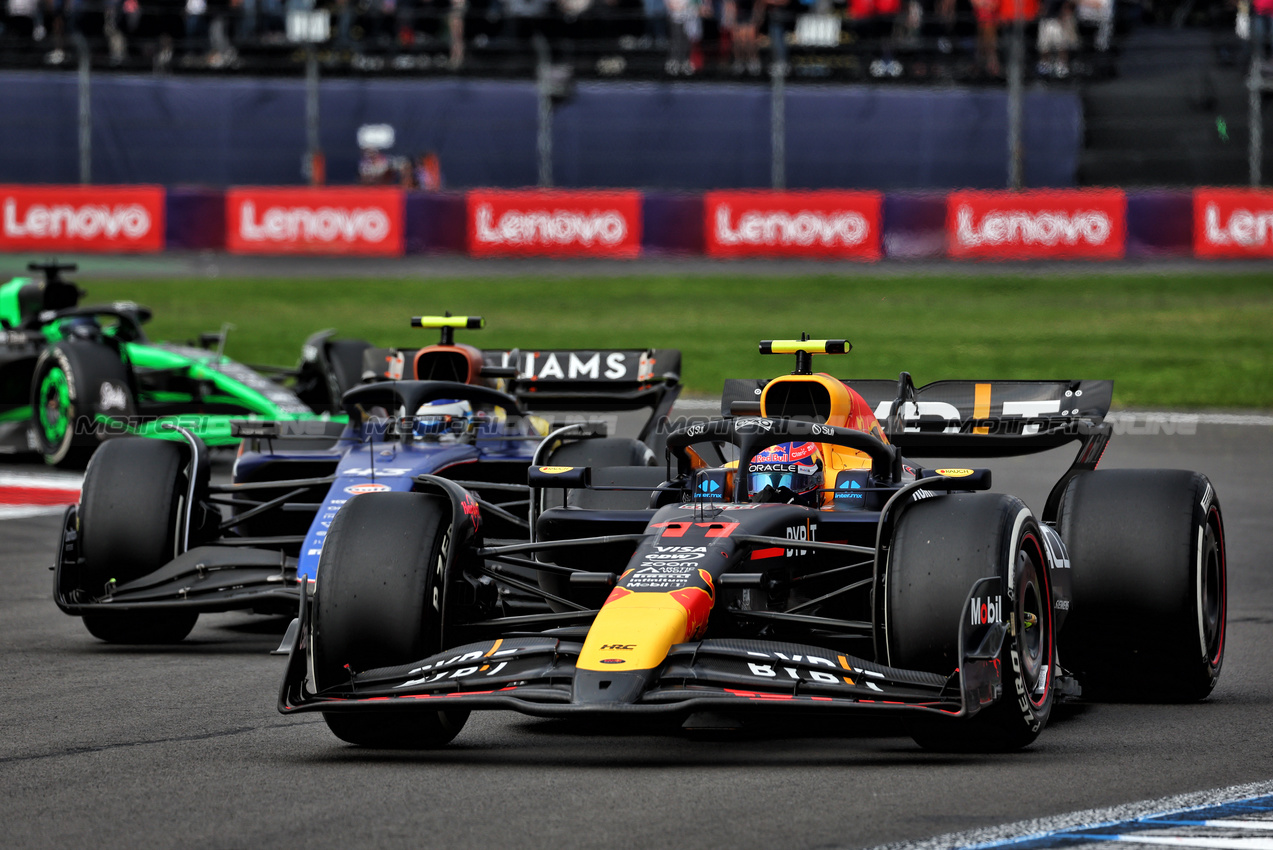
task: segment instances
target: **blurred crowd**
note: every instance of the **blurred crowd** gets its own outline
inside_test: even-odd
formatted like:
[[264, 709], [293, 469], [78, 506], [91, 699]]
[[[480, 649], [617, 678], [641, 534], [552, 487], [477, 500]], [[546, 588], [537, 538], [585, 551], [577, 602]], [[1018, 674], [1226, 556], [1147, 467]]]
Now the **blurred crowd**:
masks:
[[364, 185], [398, 186], [408, 189], [430, 192], [441, 191], [444, 187], [439, 157], [434, 151], [423, 152], [413, 157], [391, 156], [376, 146], [363, 144], [358, 165], [359, 182]]
[[323, 16], [325, 36], [321, 48], [329, 65], [335, 57], [353, 71], [473, 70], [473, 55], [499, 56], [519, 53], [533, 58], [532, 39], [542, 35], [558, 54], [586, 56], [599, 77], [633, 74], [642, 59], [653, 73], [681, 77], [707, 73], [719, 76], [757, 76], [776, 68], [806, 76], [836, 76], [836, 71], [850, 66], [873, 78], [936, 78], [943, 68], [959, 70], [962, 77], [1001, 78], [1005, 71], [1004, 32], [1019, 16], [1024, 19], [1032, 57], [1031, 72], [1041, 77], [1065, 78], [1073, 72], [1076, 57], [1109, 51], [1115, 22], [1115, 0], [1, 0], [0, 48], [22, 46], [40, 52], [44, 65], [73, 63], [81, 44], [107, 64], [210, 69], [239, 69], [248, 54], [290, 51], [287, 20], [292, 13], [317, 11]]

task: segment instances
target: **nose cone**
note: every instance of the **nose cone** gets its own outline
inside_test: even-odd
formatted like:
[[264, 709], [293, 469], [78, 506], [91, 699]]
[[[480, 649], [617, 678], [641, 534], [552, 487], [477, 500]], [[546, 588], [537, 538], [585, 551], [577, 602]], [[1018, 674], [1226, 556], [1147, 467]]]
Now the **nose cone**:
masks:
[[579, 703], [602, 704], [629, 704], [637, 701], [648, 686], [671, 647], [687, 639], [689, 611], [680, 603], [667, 593], [633, 593], [608, 602], [600, 611], [591, 628], [577, 663], [574, 684], [574, 702]]
[[607, 603], [598, 614], [589, 632], [577, 664], [577, 669], [607, 672], [615, 672], [654, 668], [661, 664], [671, 646], [687, 638], [688, 610], [668, 593], [633, 593]]

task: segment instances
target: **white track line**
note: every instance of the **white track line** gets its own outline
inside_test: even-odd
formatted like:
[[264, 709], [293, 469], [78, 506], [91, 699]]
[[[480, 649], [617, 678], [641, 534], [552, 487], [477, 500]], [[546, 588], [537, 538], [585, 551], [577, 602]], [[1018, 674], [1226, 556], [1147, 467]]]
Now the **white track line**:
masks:
[[[927, 839], [881, 845], [873, 850], [950, 850], [955, 847], [970, 850], [1003, 846], [1032, 839], [1039, 839], [1066, 829], [1090, 828], [1236, 802], [1273, 794], [1273, 780], [1138, 802], [1109, 808], [1085, 810], [1053, 817], [1036, 819], [966, 832], [946, 834]], [[1093, 839], [1093, 844], [1102, 839]]]

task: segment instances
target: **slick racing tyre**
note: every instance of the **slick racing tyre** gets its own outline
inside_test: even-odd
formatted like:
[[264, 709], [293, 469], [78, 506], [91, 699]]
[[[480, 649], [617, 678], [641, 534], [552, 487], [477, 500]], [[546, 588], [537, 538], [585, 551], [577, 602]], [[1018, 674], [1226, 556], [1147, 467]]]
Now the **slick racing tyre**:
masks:
[[125, 417], [133, 413], [133, 402], [126, 368], [113, 348], [97, 342], [85, 341], [63, 341], [42, 352], [36, 364], [31, 390], [32, 430], [36, 447], [47, 464], [81, 469], [107, 433], [103, 425], [95, 420], [96, 414]]
[[327, 355], [330, 367], [330, 379], [333, 386], [332, 412], [340, 412], [341, 408], [340, 399], [344, 392], [360, 384], [362, 380], [364, 351], [372, 347], [367, 341], [350, 339], [331, 340], [327, 345]]
[[[358, 495], [339, 511], [326, 540], [318, 566], [313, 617], [313, 663], [317, 688], [326, 689], [348, 684], [352, 672], [409, 663], [437, 653], [442, 649], [446, 568], [452, 532], [450, 504], [437, 497], [415, 493], [388, 492]], [[387, 748], [426, 748], [444, 745], [460, 731], [468, 717], [468, 711], [402, 710], [323, 712], [329, 729], [343, 741], [363, 746]]]
[[298, 397], [316, 412], [341, 413], [341, 398], [344, 392], [358, 385], [362, 380], [364, 351], [372, 347], [367, 341], [352, 339], [327, 339], [325, 333], [311, 338], [306, 344], [294, 389]]
[[1047, 560], [1038, 522], [1020, 499], [1000, 494], [967, 494], [926, 499], [908, 508], [897, 523], [887, 564], [886, 629], [889, 665], [948, 675], [960, 666], [958, 647], [964, 605], [975, 582], [986, 577], [1001, 577], [1005, 594], [998, 602], [999, 618], [1010, 626], [1001, 651], [1002, 698], [968, 718], [916, 717], [909, 730], [921, 747], [940, 751], [989, 752], [1017, 750], [1031, 744], [1048, 721], [1053, 704], [1056, 648]]
[[[185, 494], [185, 449], [177, 443], [151, 439], [129, 438], [110, 441], [101, 447], [90, 462], [83, 485], [79, 513], [79, 534], [83, 561], [80, 584], [93, 598], [102, 596], [108, 581], [121, 585], [154, 572], [176, 556], [179, 513]], [[185, 638], [195, 626], [198, 612], [172, 609], [164, 611], [105, 611], [83, 614], [84, 624], [92, 635], [111, 643], [175, 643]]]
[[1207, 697], [1217, 682], [1224, 656], [1227, 598], [1224, 529], [1219, 501], [1209, 479], [1198, 473], [1174, 470], [1105, 470], [1080, 473], [1069, 482], [1059, 505], [1058, 530], [1067, 549], [1072, 572], [1073, 605], [1060, 642], [1065, 665], [1076, 672], [1085, 697], [1192, 701]]

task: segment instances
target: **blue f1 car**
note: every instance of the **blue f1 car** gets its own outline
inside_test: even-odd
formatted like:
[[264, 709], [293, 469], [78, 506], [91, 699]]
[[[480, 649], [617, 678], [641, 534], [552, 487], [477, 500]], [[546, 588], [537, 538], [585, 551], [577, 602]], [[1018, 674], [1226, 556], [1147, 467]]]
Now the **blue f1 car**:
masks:
[[[116, 643], [169, 643], [184, 639], [200, 613], [244, 609], [265, 613], [294, 613], [306, 578], [313, 582], [329, 528], [344, 505], [359, 494], [409, 492], [422, 473], [456, 482], [465, 489], [463, 508], [476, 522], [480, 512], [489, 533], [515, 541], [529, 537], [528, 468], [533, 464], [647, 466], [655, 463], [654, 443], [679, 392], [680, 353], [674, 350], [622, 350], [484, 351], [454, 341], [454, 330], [482, 328], [481, 317], [413, 318], [413, 327], [441, 329], [440, 343], [416, 350], [368, 348], [363, 357], [365, 382], [342, 395], [348, 423], [317, 421], [236, 422], [233, 431], [241, 441], [230, 484], [212, 481], [208, 448], [195, 434], [173, 425], [181, 440], [118, 439], [107, 442], [95, 454], [86, 473], [80, 504], [67, 509], [55, 573], [55, 601], [64, 612], [81, 617], [93, 636]], [[519, 595], [505, 592], [503, 604], [516, 609]]]

